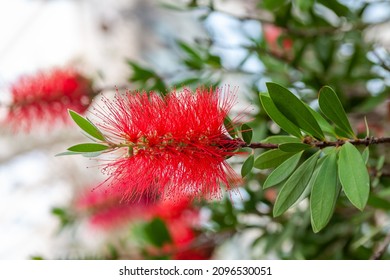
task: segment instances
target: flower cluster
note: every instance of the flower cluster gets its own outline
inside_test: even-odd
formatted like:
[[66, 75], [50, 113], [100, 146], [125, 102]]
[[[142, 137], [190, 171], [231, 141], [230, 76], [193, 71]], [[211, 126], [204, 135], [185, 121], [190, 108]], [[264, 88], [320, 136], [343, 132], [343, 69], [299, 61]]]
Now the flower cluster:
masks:
[[150, 206], [153, 205], [145, 198], [136, 202], [132, 201], [122, 200], [122, 194], [119, 190], [124, 186], [118, 185], [113, 186], [108, 190], [99, 187], [88, 191], [79, 196], [76, 202], [75, 207], [78, 212], [86, 214], [88, 216], [88, 220], [91, 226], [101, 229], [108, 230], [119, 228], [128, 225], [129, 221], [133, 221], [143, 219], [151, 218]]
[[209, 258], [212, 251], [210, 247], [198, 247], [193, 244], [198, 236], [195, 229], [200, 223], [199, 211], [193, 207], [189, 199], [183, 199], [174, 202], [170, 201], [156, 201], [150, 202], [145, 198], [137, 202], [122, 200], [119, 191], [121, 185], [115, 185], [108, 191], [101, 188], [94, 189], [83, 194], [76, 202], [76, 211], [87, 216], [90, 224], [95, 228], [111, 231], [140, 221], [145, 222], [149, 222], [156, 218], [161, 219], [164, 223], [170, 236], [170, 242], [166, 242], [161, 248], [150, 246], [145, 248], [149, 256], [158, 256], [165, 255], [175, 259], [205, 259]]
[[68, 120], [67, 115], [67, 109], [71, 109], [82, 113], [86, 110], [90, 103], [92, 95], [91, 81], [84, 77], [76, 71], [71, 69], [58, 69], [60, 68], [45, 72], [40, 72], [34, 75], [20, 77], [10, 88], [12, 96], [12, 103], [9, 107], [8, 113], [5, 121], [15, 129], [29, 131], [33, 125], [44, 123], [51, 126], [58, 120], [64, 121]]
[[221, 184], [229, 190], [242, 180], [226, 162], [226, 158], [237, 153], [240, 141], [231, 138], [224, 125], [224, 121], [234, 102], [234, 98], [229, 90], [197, 88], [196, 92], [186, 89], [180, 92], [172, 92], [163, 97], [153, 92], [148, 93], [128, 92], [124, 95], [117, 93], [113, 101], [103, 97], [104, 105], [95, 108], [95, 115], [101, 120], [97, 124], [105, 136], [110, 147], [116, 147], [124, 152], [122, 156], [105, 164], [103, 170], [111, 176], [106, 181], [110, 184], [123, 184], [122, 191], [125, 198], [131, 200], [137, 197], [157, 197], [173, 199], [183, 197], [202, 197], [209, 198], [221, 196]]

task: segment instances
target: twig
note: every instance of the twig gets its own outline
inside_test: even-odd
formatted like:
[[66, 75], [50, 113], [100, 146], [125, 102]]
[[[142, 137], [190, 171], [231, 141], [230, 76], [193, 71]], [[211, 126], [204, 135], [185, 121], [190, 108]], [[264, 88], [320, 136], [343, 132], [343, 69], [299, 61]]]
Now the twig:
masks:
[[[313, 140], [309, 142], [310, 141], [305, 141], [305, 143], [310, 145], [313, 147], [319, 148], [321, 149], [332, 146], [341, 146], [348, 142], [354, 145], [363, 145], [367, 146], [375, 144], [381, 144], [390, 143], [390, 137], [383, 137], [379, 138], [375, 137], [367, 137], [369, 138], [350, 140], [340, 140], [342, 139], [335, 141], [323, 141]], [[279, 148], [279, 144], [265, 143], [252, 143], [248, 145], [240, 139], [240, 144], [239, 142], [240, 147], [244, 148], [245, 147], [255, 149], [263, 148], [264, 149], [275, 149]]]
[[382, 258], [386, 251], [390, 243], [390, 231], [389, 231], [382, 243], [377, 246], [376, 250], [374, 250], [374, 251], [370, 258], [372, 260], [378, 260]]
[[379, 64], [381, 67], [389, 72], [390, 72], [390, 65], [387, 64], [387, 63], [380, 55], [377, 51], [378, 50], [373, 49], [372, 52], [377, 59], [379, 60]]

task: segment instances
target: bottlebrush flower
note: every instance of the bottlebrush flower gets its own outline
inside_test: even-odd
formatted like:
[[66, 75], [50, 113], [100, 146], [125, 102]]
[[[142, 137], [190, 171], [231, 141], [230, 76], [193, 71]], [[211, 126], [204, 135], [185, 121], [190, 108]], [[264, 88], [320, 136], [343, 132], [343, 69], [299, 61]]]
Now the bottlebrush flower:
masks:
[[91, 225], [95, 228], [110, 231], [124, 227], [140, 221], [147, 222], [159, 217], [165, 224], [172, 241], [166, 243], [162, 248], [150, 247], [145, 248], [148, 253], [153, 256], [167, 255], [174, 259], [205, 259], [209, 258], [213, 248], [209, 246], [208, 248], [199, 247], [195, 247], [193, 243], [199, 235], [194, 230], [200, 223], [199, 210], [193, 207], [190, 200], [184, 198], [178, 201], [157, 201], [149, 202], [147, 198], [136, 201], [122, 200], [119, 190], [121, 186], [117, 185], [109, 190], [105, 190], [101, 188], [94, 189], [93, 191], [89, 190], [78, 198], [75, 205], [78, 212], [85, 215]]
[[12, 96], [12, 103], [9, 107], [8, 113], [5, 121], [12, 126], [15, 130], [19, 129], [29, 131], [33, 125], [43, 124], [52, 125], [58, 120], [64, 121], [68, 120], [67, 109], [71, 109], [81, 113], [85, 111], [90, 103], [92, 90], [90, 81], [74, 70], [70, 69], [55, 69], [45, 72], [39, 72], [34, 75], [20, 77], [10, 88]]
[[270, 24], [264, 24], [263, 26], [264, 38], [268, 45], [271, 51], [272, 51], [278, 54], [289, 53], [291, 50], [293, 45], [293, 41], [289, 38], [284, 38], [282, 41], [282, 48], [278, 42], [278, 41], [281, 36], [285, 35], [283, 29], [277, 26]]
[[180, 92], [173, 92], [164, 97], [154, 93], [128, 92], [124, 95], [116, 94], [114, 102], [103, 97], [104, 106], [96, 108], [95, 114], [101, 121], [96, 125], [101, 129], [112, 146], [123, 147], [126, 151], [123, 156], [104, 165], [103, 171], [109, 174], [108, 182], [125, 182], [126, 186], [123, 190], [124, 196], [129, 199], [146, 195], [172, 199], [184, 196], [201, 197], [209, 198], [221, 196], [221, 184], [229, 190], [234, 187], [234, 182], [240, 182], [240, 178], [233, 170], [226, 161], [226, 157], [236, 154], [236, 149], [241, 144], [238, 140], [230, 138], [224, 126], [224, 120], [232, 106], [234, 102], [230, 90], [212, 89], [204, 89], [198, 88], [195, 93], [186, 88]]
[[111, 230], [126, 225], [131, 221], [150, 218], [154, 214], [151, 210], [152, 204], [145, 198], [136, 201], [122, 200], [122, 194], [120, 190], [122, 186], [120, 184], [112, 186], [109, 190], [101, 188], [89, 189], [76, 200], [75, 207], [78, 212], [86, 214], [88, 218], [89, 223], [94, 227], [106, 230]]
[[154, 208], [155, 217], [161, 218], [165, 223], [172, 240], [171, 244], [166, 244], [162, 249], [161, 254], [167, 253], [173, 259], [185, 259], [189, 260], [209, 259], [214, 248], [214, 246], [202, 247], [194, 243], [198, 237], [198, 233], [194, 229], [200, 225], [200, 217], [199, 210], [192, 207], [190, 200], [184, 198], [177, 202], [165, 201], [158, 203]]

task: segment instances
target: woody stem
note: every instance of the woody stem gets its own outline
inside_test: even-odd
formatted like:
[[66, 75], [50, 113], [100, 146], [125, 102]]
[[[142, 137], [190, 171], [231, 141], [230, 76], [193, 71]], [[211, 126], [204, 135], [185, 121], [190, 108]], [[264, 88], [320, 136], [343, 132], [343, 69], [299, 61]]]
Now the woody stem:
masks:
[[[365, 137], [367, 138], [360, 139], [348, 140], [344, 140], [340, 139], [336, 141], [322, 141], [314, 140], [310, 142], [304, 142], [307, 144], [311, 145], [312, 147], [316, 147], [321, 149], [326, 147], [335, 146], [341, 146], [345, 144], [347, 142], [349, 142], [354, 145], [364, 145], [366, 146], [378, 144], [389, 144], [390, 142], [390, 137]], [[247, 144], [241, 140], [240, 141], [240, 147], [242, 148], [261, 149], [259, 148], [266, 149], [277, 149], [279, 146], [279, 144], [267, 143], [255, 143]]]

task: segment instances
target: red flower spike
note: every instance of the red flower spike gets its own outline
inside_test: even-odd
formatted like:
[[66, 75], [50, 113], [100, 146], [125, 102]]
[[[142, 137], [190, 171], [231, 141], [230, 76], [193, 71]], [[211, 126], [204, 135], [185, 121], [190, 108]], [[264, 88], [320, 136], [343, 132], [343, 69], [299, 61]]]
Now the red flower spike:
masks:
[[28, 131], [35, 125], [41, 124], [52, 125], [58, 120], [65, 122], [69, 120], [66, 109], [70, 109], [82, 113], [86, 110], [90, 103], [92, 94], [91, 81], [87, 79], [72, 69], [55, 69], [47, 72], [40, 72], [31, 76], [23, 76], [11, 86], [12, 101], [5, 121], [11, 125], [16, 131], [17, 129]]
[[200, 221], [199, 210], [193, 207], [191, 201], [185, 198], [175, 202], [169, 201], [155, 201], [151, 204], [147, 198], [143, 198], [139, 201], [135, 202], [121, 200], [120, 185], [114, 185], [110, 190], [106, 190], [99, 188], [84, 193], [76, 202], [76, 208], [78, 212], [86, 215], [91, 226], [95, 228], [110, 231], [125, 227], [134, 222], [141, 221], [150, 221], [157, 217], [161, 219], [165, 224], [171, 237], [172, 242], [164, 244], [163, 248], [150, 247], [146, 248], [149, 253], [156, 256], [167, 255], [174, 259], [208, 259], [212, 252], [213, 247], [197, 247], [195, 243], [198, 236], [194, 229], [200, 225]]
[[135, 201], [122, 200], [122, 194], [120, 191], [122, 187], [119, 183], [108, 190], [101, 188], [88, 189], [88, 191], [84, 193], [76, 200], [75, 207], [78, 212], [86, 214], [91, 225], [96, 228], [107, 230], [111, 230], [125, 226], [132, 221], [148, 219], [154, 215], [154, 211], [150, 211], [155, 204], [152, 204], [145, 198]]
[[174, 199], [184, 197], [221, 197], [221, 184], [225, 186], [227, 190], [231, 190], [241, 179], [226, 162], [227, 157], [236, 154], [236, 150], [241, 142], [230, 137], [224, 127], [224, 120], [234, 103], [234, 99], [228, 89], [224, 91], [198, 88], [195, 93], [185, 88], [182, 92], [173, 92], [164, 97], [154, 93], [127, 92], [125, 96], [117, 94], [114, 101], [103, 98], [104, 106], [96, 109], [95, 114], [102, 122], [96, 124], [114, 145], [125, 147], [126, 151], [123, 157], [105, 164], [103, 170], [111, 176], [106, 180], [111, 184], [118, 182], [125, 182], [126, 186], [123, 190], [124, 197], [130, 199], [145, 196], [151, 196]]

